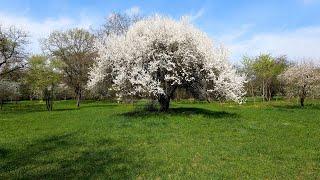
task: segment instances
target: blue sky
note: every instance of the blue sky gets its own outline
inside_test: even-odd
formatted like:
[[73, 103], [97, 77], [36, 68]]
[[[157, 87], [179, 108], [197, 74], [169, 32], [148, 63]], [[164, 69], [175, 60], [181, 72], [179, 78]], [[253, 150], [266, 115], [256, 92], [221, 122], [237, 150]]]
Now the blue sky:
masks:
[[31, 41], [30, 48], [32, 52], [39, 52], [41, 50], [37, 41], [46, 36], [52, 31], [56, 29], [63, 29], [75, 27], [90, 28], [96, 28], [104, 22], [104, 18], [114, 11], [120, 11], [128, 13], [140, 13], [147, 16], [156, 13], [167, 15], [177, 19], [182, 16], [189, 16], [193, 23], [199, 28], [207, 33], [217, 42], [222, 43], [227, 46], [231, 53], [230, 57], [232, 61], [237, 62], [244, 54], [253, 56], [262, 53], [270, 53], [274, 55], [288, 55], [290, 59], [309, 58], [316, 58], [320, 57], [320, 0], [232, 0], [210, 0], [205, 1], [187, 0], [183, 1], [173, 0], [155, 0], [153, 1], [141, 0], [124, 1], [118, 0], [19, 0], [1, 0], [0, 13], [0, 23], [4, 25], [15, 25], [25, 29], [31, 34]]

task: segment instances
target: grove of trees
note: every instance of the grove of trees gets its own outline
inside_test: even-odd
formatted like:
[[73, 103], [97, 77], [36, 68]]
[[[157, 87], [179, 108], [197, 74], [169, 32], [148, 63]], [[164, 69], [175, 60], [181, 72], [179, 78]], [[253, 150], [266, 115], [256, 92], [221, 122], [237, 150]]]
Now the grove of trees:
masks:
[[215, 100], [221, 101], [232, 100], [239, 103], [245, 102], [246, 97], [255, 97], [259, 96], [265, 101], [269, 101], [278, 96], [296, 97], [300, 99], [300, 105], [304, 106], [305, 99], [311, 96], [315, 98], [320, 96], [320, 71], [318, 66], [309, 62], [300, 63], [291, 61], [285, 56], [275, 57], [269, 54], [262, 54], [256, 57], [245, 56], [242, 60], [242, 65], [237, 68], [228, 61], [228, 53], [227, 49], [211, 40], [208, 35], [195, 27], [185, 17], [178, 21], [168, 17], [158, 15], [147, 17], [137, 15], [131, 16], [124, 13], [113, 13], [106, 20], [102, 26], [95, 30], [87, 30], [78, 28], [54, 31], [47, 37], [41, 40], [43, 54], [32, 54], [26, 51], [29, 40], [28, 34], [24, 31], [15, 27], [4, 27], [0, 25], [0, 98], [1, 108], [6, 101], [25, 100], [44, 100], [48, 111], [52, 111], [54, 100], [65, 99], [75, 99], [78, 108], [82, 99], [105, 99], [123, 101], [145, 98], [159, 103], [161, 111], [168, 111], [171, 99], [191, 98], [210, 101]]
[[270, 101], [275, 95], [283, 93], [283, 84], [278, 80], [278, 76], [285, 71], [285, 70], [290, 64], [285, 56], [277, 57], [273, 57], [269, 54], [262, 54], [258, 56], [253, 58], [248, 57], [244, 57], [242, 62], [243, 66], [242, 71], [247, 74], [248, 82], [247, 80], [246, 89], [248, 94], [253, 97], [257, 96], [261, 96], [265, 100]]

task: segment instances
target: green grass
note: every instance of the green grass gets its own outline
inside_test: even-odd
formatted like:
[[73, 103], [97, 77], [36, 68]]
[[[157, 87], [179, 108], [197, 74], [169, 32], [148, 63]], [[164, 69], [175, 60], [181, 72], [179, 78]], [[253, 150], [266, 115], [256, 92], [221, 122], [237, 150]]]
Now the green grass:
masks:
[[314, 101], [303, 109], [290, 102], [280, 101], [268, 103], [247, 103], [243, 105], [231, 104], [176, 102], [171, 105], [172, 109], [167, 113], [150, 113], [136, 110], [138, 106], [100, 102], [86, 102], [77, 110], [73, 101], [62, 101], [55, 103], [53, 112], [47, 112], [43, 104], [36, 102], [21, 102], [17, 104], [7, 104], [0, 113], [0, 179], [17, 178], [39, 179], [84, 178], [137, 179], [152, 179], [156, 178], [169, 179], [219, 178], [254, 179], [320, 179], [320, 102]]

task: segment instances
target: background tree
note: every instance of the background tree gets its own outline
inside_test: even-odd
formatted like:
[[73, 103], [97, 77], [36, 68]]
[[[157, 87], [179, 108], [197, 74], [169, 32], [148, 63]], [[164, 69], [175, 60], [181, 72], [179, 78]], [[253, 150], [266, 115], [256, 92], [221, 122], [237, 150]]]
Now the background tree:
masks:
[[[120, 98], [131, 96], [136, 96], [153, 98], [157, 99], [161, 106], [161, 111], [167, 111], [171, 100], [177, 88], [181, 88], [192, 87], [192, 92], [196, 94], [207, 93], [219, 93], [220, 96], [240, 102], [244, 93], [242, 89], [244, 78], [237, 75], [235, 69], [227, 62], [225, 49], [221, 47], [215, 47], [208, 36], [185, 21], [175, 21], [169, 18], [158, 16], [154, 16], [140, 21], [129, 27], [128, 31], [122, 35], [114, 35], [103, 38], [103, 42], [98, 42], [97, 45], [100, 59], [96, 63], [90, 74], [89, 86], [93, 87], [103, 81], [107, 75], [113, 78], [114, 88]], [[210, 88], [205, 84], [211, 84]], [[111, 72], [107, 73], [108, 68]]]
[[45, 100], [47, 110], [50, 111], [53, 109], [53, 102], [55, 89], [60, 81], [60, 75], [58, 71], [57, 70], [58, 65], [58, 61], [50, 60], [44, 56], [40, 55], [35, 55], [30, 58], [28, 64], [28, 69], [26, 77], [26, 82], [31, 86], [32, 92], [41, 97]]
[[253, 68], [253, 59], [247, 56], [244, 56], [242, 60], [242, 69], [240, 66], [239, 71], [242, 73], [246, 74], [247, 82], [246, 80], [245, 86], [248, 97], [249, 96], [253, 97], [255, 102], [256, 90], [256, 85], [257, 87], [255, 72]]
[[[106, 19], [104, 24], [97, 31], [96, 36], [99, 40], [101, 44], [104, 40], [102, 39], [115, 35], [121, 35], [125, 34], [128, 30], [130, 26], [142, 19], [142, 16], [138, 14], [132, 14], [130, 15], [126, 13], [116, 12], [112, 12]], [[104, 80], [99, 83], [94, 89], [91, 89], [91, 93], [92, 97], [101, 99], [106, 98], [115, 98], [115, 93], [112, 89], [111, 87], [113, 83], [112, 81], [112, 77], [110, 76], [105, 76]], [[106, 74], [110, 74], [111, 70], [111, 68], [107, 69], [106, 70]]]
[[286, 83], [286, 87], [287, 93], [300, 98], [300, 104], [303, 108], [305, 99], [309, 94], [311, 92], [319, 87], [320, 79], [320, 72], [318, 68], [316, 66], [309, 62], [310, 63], [306, 62], [298, 64], [297, 64], [287, 69], [284, 73], [279, 76], [279, 79]]
[[3, 105], [6, 100], [9, 100], [14, 98], [19, 95], [19, 84], [15, 82], [7, 80], [2, 79], [1, 81], [0, 79], [0, 109], [2, 110]]
[[0, 79], [2, 79], [8, 77], [8, 74], [20, 69], [24, 66], [24, 61], [26, 57], [25, 47], [28, 42], [27, 39], [27, 34], [21, 30], [18, 29], [14, 27], [4, 28], [0, 25]]
[[101, 38], [112, 35], [117, 34], [115, 35], [120, 35], [126, 33], [130, 26], [136, 22], [137, 22], [142, 19], [142, 16], [138, 14], [129, 15], [125, 13], [115, 12], [113, 12], [107, 17], [105, 22], [102, 26], [98, 31], [98, 37], [102, 37]]
[[92, 65], [94, 60], [97, 56], [95, 45], [95, 39], [94, 35], [83, 29], [79, 29], [77, 28], [66, 31], [56, 31], [50, 34], [50, 35], [44, 42], [44, 46], [47, 51], [54, 57], [62, 61], [64, 65], [61, 67], [64, 77], [64, 81], [67, 85], [73, 89], [76, 96], [77, 103], [77, 107], [79, 107], [82, 96], [85, 89], [86, 84], [88, 80], [88, 75], [89, 69]]
[[282, 73], [289, 65], [286, 57], [284, 56], [277, 57], [273, 57], [269, 54], [263, 54], [259, 56], [254, 58], [244, 57], [242, 62], [243, 66], [243, 70], [242, 72], [246, 73], [248, 80], [247, 78], [246, 88], [250, 95], [254, 96], [260, 93], [264, 100], [270, 101], [277, 93], [281, 92], [282, 88], [281, 83], [277, 80], [278, 75]]

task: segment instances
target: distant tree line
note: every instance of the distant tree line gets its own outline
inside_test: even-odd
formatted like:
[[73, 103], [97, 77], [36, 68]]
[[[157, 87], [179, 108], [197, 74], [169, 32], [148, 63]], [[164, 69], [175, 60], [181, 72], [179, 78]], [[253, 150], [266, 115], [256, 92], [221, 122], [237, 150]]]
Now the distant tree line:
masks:
[[299, 97], [301, 106], [304, 106], [304, 100], [308, 97], [319, 98], [320, 72], [320, 67], [315, 64], [310, 60], [303, 60], [300, 62], [293, 62], [288, 60], [286, 56], [274, 57], [269, 54], [262, 54], [256, 57], [249, 57], [245, 56], [242, 60], [242, 65], [238, 70], [246, 74], [247, 78], [247, 82], [245, 83], [245, 87], [247, 92], [247, 96], [254, 98], [258, 96], [262, 97], [263, 101], [270, 101], [276, 96], [285, 96], [289, 98], [295, 97]]
[[95, 48], [95, 40], [102, 37], [104, 34], [119, 33], [123, 32], [134, 22], [140, 17], [136, 16], [129, 16], [123, 13], [113, 13], [112, 16], [106, 19], [106, 23], [97, 30], [91, 32], [87, 30], [78, 28], [71, 29], [64, 31], [54, 31], [46, 38], [41, 40], [42, 49], [44, 50], [43, 54], [29, 54], [26, 50], [29, 40], [27, 33], [15, 27], [11, 27], [7, 28], [0, 26], [0, 98], [1, 108], [5, 101], [20, 100], [37, 100], [41, 99], [45, 101], [47, 110], [52, 110], [53, 104], [53, 100], [68, 99], [76, 99], [76, 104], [79, 108], [81, 99], [94, 99], [113, 98], [114, 96], [104, 90], [98, 91], [99, 95], [90, 93], [85, 87], [88, 81], [88, 73], [93, 64], [93, 60], [97, 57], [97, 52]]

